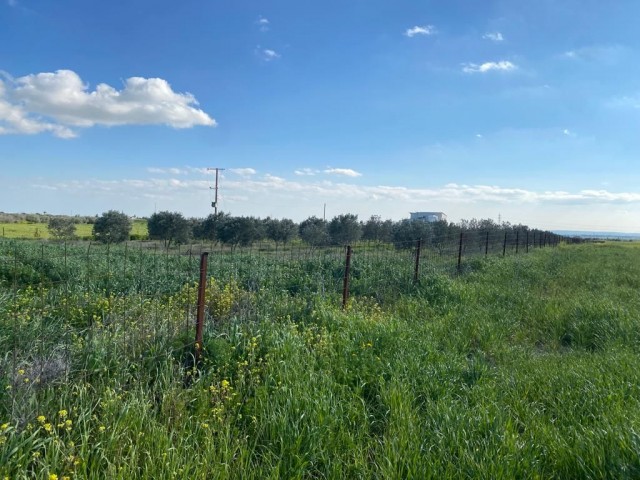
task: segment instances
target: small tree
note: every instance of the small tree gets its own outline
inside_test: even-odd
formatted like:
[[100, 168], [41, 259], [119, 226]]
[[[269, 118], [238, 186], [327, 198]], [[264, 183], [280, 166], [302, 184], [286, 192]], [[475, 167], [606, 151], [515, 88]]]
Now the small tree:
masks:
[[297, 230], [297, 226], [292, 220], [286, 219], [281, 220], [268, 218], [265, 221], [265, 226], [266, 236], [275, 243], [277, 249], [279, 243], [285, 244], [290, 241], [295, 237]]
[[312, 216], [303, 221], [299, 226], [299, 235], [302, 240], [312, 246], [321, 246], [329, 244], [329, 235], [327, 229], [327, 224], [325, 220]]
[[72, 239], [76, 237], [75, 232], [75, 224], [72, 218], [68, 217], [50, 217], [47, 224], [47, 228], [50, 234], [53, 238], [61, 240], [65, 240]]
[[200, 221], [198, 225], [193, 227], [193, 234], [195, 238], [203, 240], [215, 241], [219, 241], [219, 232], [225, 222], [229, 220], [230, 216], [222, 212], [215, 214], [210, 214], [204, 219]]
[[177, 243], [184, 243], [188, 242], [191, 236], [191, 226], [188, 220], [183, 217], [179, 212], [162, 211], [151, 215], [148, 221], [148, 226], [149, 238], [153, 240], [163, 240], [166, 247], [170, 247], [172, 242]]
[[132, 227], [131, 221], [127, 215], [123, 213], [114, 210], [110, 210], [97, 217], [92, 230], [94, 238], [99, 241], [105, 243], [117, 243], [125, 241], [129, 239], [129, 235]]
[[232, 249], [239, 245], [248, 246], [261, 238], [261, 233], [257, 219], [250, 217], [229, 217], [220, 227], [217, 233], [219, 239], [226, 244], [231, 245]]
[[364, 240], [385, 242], [390, 242], [392, 239], [392, 232], [394, 224], [393, 221], [389, 220], [382, 221], [379, 216], [371, 216], [369, 220], [362, 225], [362, 237]]
[[332, 243], [338, 245], [345, 245], [359, 240], [362, 234], [362, 230], [357, 215], [351, 214], [344, 214], [333, 218], [328, 226], [328, 230], [330, 237]]

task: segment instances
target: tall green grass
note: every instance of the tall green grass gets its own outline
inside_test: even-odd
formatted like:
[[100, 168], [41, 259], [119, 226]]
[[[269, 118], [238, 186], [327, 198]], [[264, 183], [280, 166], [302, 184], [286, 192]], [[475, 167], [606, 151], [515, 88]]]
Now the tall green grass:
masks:
[[[189, 361], [191, 330], [169, 330], [151, 321], [182, 324], [190, 279], [181, 269], [180, 257], [157, 279], [147, 272], [143, 278], [115, 275], [109, 280], [115, 304], [100, 310], [106, 284], [79, 262], [67, 283], [64, 269], [25, 257], [18, 309], [12, 283], [6, 281], [0, 295], [0, 342], [7, 353], [0, 401], [0, 474], [15, 478], [172, 478], [636, 478], [640, 477], [640, 375], [638, 350], [640, 333], [640, 249], [631, 243], [546, 248], [518, 257], [476, 259], [468, 263], [459, 278], [433, 273], [413, 287], [407, 263], [373, 262], [362, 267], [370, 278], [407, 278], [391, 295], [378, 295], [363, 285], [343, 312], [336, 294], [318, 295], [318, 271], [331, 275], [332, 263], [311, 264], [268, 277], [275, 265], [258, 256], [219, 266], [233, 273], [239, 289], [227, 294], [234, 306], [205, 332], [204, 362], [196, 367]], [[99, 317], [95, 324], [71, 322], [62, 287], [78, 292], [81, 309]], [[145, 272], [154, 259], [143, 255], [130, 261]], [[56, 358], [62, 373], [42, 374]], [[51, 281], [44, 292], [36, 286], [56, 274], [64, 279]], [[9, 370], [14, 352], [20, 359], [18, 372]], [[34, 348], [28, 338], [42, 339]], [[119, 262], [113, 272], [123, 272]]]

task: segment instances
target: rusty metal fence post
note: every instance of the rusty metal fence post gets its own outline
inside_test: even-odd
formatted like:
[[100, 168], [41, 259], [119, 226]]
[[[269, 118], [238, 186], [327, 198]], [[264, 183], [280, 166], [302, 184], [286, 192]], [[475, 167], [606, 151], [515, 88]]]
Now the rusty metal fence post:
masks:
[[351, 261], [352, 249], [350, 245], [347, 246], [346, 255], [345, 266], [343, 284], [343, 291], [342, 308], [346, 309], [347, 304], [349, 296], [349, 285], [350, 273]]
[[421, 246], [421, 239], [417, 239], [416, 252], [415, 258], [414, 277], [414, 284], [417, 284], [419, 279], [419, 268], [420, 264]]
[[197, 316], [196, 323], [195, 348], [195, 358], [196, 362], [200, 362], [201, 358], [201, 353], [203, 346], [203, 331], [206, 293], [207, 271], [207, 265], [208, 253], [204, 251], [201, 255], [200, 264], [200, 271], [198, 291]]
[[457, 272], [460, 273], [461, 271], [461, 264], [463, 245], [463, 232], [460, 232], [459, 242], [458, 257], [457, 268]]
[[503, 258], [506, 254], [507, 236], [507, 231], [505, 231], [503, 245]]

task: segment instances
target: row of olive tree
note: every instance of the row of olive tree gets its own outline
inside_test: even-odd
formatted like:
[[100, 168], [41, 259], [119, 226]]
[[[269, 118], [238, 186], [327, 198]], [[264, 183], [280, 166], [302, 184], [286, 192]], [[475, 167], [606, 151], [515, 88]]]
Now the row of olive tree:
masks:
[[[184, 244], [194, 240], [221, 243], [232, 247], [247, 246], [262, 240], [271, 240], [278, 247], [298, 238], [312, 247], [349, 244], [361, 240], [388, 243], [393, 243], [397, 248], [412, 247], [418, 239], [437, 248], [449, 243], [464, 231], [468, 242], [482, 243], [488, 234], [492, 235], [516, 232], [526, 233], [530, 228], [522, 225], [498, 224], [490, 219], [480, 220], [463, 220], [457, 224], [444, 221], [434, 222], [413, 221], [406, 219], [396, 222], [373, 216], [364, 222], [358, 220], [358, 216], [351, 214], [338, 215], [329, 221], [313, 216], [298, 224], [288, 219], [281, 219], [234, 216], [224, 213], [213, 214], [203, 219], [186, 218], [179, 212], [162, 211], [151, 215], [148, 220], [148, 239], [164, 241], [166, 247], [177, 244]], [[93, 233], [95, 240], [107, 243], [121, 242], [130, 238], [131, 220], [123, 213], [111, 210], [95, 218]], [[59, 218], [51, 218], [49, 224], [50, 233], [57, 238], [72, 238], [75, 227], [73, 223]]]

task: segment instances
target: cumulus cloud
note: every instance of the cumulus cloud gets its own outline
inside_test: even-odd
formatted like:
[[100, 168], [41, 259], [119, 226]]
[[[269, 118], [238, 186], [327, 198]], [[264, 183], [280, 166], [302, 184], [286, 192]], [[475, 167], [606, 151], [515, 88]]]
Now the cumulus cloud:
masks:
[[517, 69], [516, 65], [509, 61], [499, 61], [497, 62], [486, 62], [481, 64], [469, 63], [463, 65], [462, 71], [465, 73], [487, 73], [493, 71], [501, 71], [505, 72], [510, 71]]
[[485, 39], [490, 40], [497, 43], [504, 41], [504, 39], [503, 35], [499, 32], [489, 32], [485, 34], [484, 34], [482, 38]]
[[420, 35], [428, 36], [436, 34], [436, 28], [432, 25], [426, 25], [424, 26], [415, 26], [407, 29], [404, 33], [404, 35], [410, 38]]
[[97, 125], [113, 126], [126, 125], [165, 125], [177, 128], [190, 128], [197, 125], [216, 126], [216, 121], [198, 107], [198, 103], [191, 93], [175, 93], [166, 79], [133, 77], [124, 80], [124, 87], [120, 91], [102, 82], [92, 91], [73, 70], [59, 70], [52, 73], [48, 72], [28, 75], [5, 82], [0, 81], [0, 133], [34, 134], [48, 131], [61, 138], [69, 138], [76, 135], [72, 127], [91, 127]]
[[281, 57], [281, 55], [274, 50], [270, 49], [259, 49], [258, 51], [260, 56], [263, 61], [269, 62], [277, 59]]
[[352, 169], [344, 168], [329, 168], [324, 170], [324, 173], [334, 175], [338, 175], [352, 177], [358, 177], [362, 176], [362, 174]]

